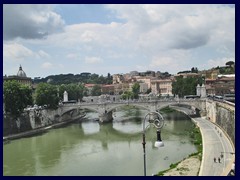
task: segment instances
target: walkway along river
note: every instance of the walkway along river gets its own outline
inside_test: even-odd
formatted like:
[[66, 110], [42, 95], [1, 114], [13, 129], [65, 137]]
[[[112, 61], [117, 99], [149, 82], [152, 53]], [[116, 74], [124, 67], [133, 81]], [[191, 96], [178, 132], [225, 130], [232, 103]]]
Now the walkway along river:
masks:
[[[138, 109], [123, 108], [114, 112], [114, 122], [102, 125], [94, 120], [98, 117], [96, 113], [87, 113], [86, 119], [80, 122], [71, 124], [68, 126], [57, 129], [53, 129], [46, 133], [41, 135], [14, 140], [3, 146], [3, 156], [4, 160], [3, 175], [62, 175], [75, 176], [80, 175], [92, 176], [96, 175], [117, 176], [127, 175], [134, 176], [143, 176], [143, 161], [142, 138], [142, 122], [147, 111]], [[156, 129], [152, 128], [148, 129], [146, 135], [147, 175], [151, 175], [160, 171], [168, 168], [170, 164], [181, 160], [197, 150], [190, 137], [190, 133], [194, 127], [194, 125], [191, 120], [187, 118], [183, 120], [167, 120], [162, 130], [162, 139], [166, 147], [159, 149], [154, 149], [154, 143], [156, 139]]]

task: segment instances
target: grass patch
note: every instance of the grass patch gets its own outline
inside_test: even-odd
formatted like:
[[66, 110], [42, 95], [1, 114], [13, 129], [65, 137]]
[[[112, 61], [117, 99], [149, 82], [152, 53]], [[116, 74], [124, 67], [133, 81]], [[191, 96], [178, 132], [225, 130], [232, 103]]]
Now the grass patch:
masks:
[[197, 147], [198, 151], [197, 154], [200, 153], [202, 153], [202, 138], [201, 133], [199, 128], [195, 126], [195, 127], [191, 133], [190, 138], [191, 136], [192, 141]]
[[169, 166], [170, 168], [166, 170], [162, 171], [161, 171], [156, 175], [159, 176], [163, 176], [165, 172], [166, 172], [177, 167], [177, 166], [181, 161], [178, 162], [173, 164], [172, 164]]

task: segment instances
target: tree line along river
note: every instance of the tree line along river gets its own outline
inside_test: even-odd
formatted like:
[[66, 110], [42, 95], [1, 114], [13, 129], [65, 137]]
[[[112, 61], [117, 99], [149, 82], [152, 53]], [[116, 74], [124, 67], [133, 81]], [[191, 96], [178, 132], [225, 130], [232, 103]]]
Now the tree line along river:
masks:
[[[46, 133], [40, 135], [14, 140], [7, 144], [3, 144], [3, 176], [14, 175], [28, 175], [39, 176], [44, 175], [53, 176], [57, 175], [68, 176], [143, 176], [143, 158], [142, 135], [142, 124], [145, 116], [148, 112], [142, 109], [130, 108], [122, 108], [113, 113], [114, 119], [112, 123], [100, 124], [96, 121], [97, 113], [92, 112], [88, 112], [86, 118], [61, 128], [51, 130]], [[165, 120], [165, 124], [162, 130], [162, 139], [165, 146], [159, 149], [153, 147], [156, 140], [156, 129], [152, 127], [146, 130], [146, 152], [147, 176], [169, 168], [170, 164], [175, 163], [185, 158], [190, 154], [197, 152], [197, 148], [193, 143], [193, 139], [189, 136], [194, 127], [193, 121], [187, 118], [179, 120], [175, 119]]]

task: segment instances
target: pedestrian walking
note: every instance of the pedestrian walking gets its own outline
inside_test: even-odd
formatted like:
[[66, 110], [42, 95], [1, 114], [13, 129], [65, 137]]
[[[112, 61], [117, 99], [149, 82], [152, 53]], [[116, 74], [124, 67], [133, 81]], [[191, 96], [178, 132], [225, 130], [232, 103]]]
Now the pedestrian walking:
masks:
[[214, 157], [214, 161], [216, 164], [216, 157]]
[[223, 158], [224, 157], [223, 152], [220, 157]]
[[222, 158], [218, 157], [218, 162], [221, 163], [221, 159]]

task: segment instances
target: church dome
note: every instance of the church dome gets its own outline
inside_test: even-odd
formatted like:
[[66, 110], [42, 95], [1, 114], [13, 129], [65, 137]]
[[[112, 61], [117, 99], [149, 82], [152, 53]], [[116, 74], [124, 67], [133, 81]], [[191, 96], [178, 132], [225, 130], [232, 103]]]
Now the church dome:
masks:
[[22, 77], [27, 77], [26, 74], [22, 69], [21, 65], [20, 64], [19, 70], [17, 74], [17, 76]]

